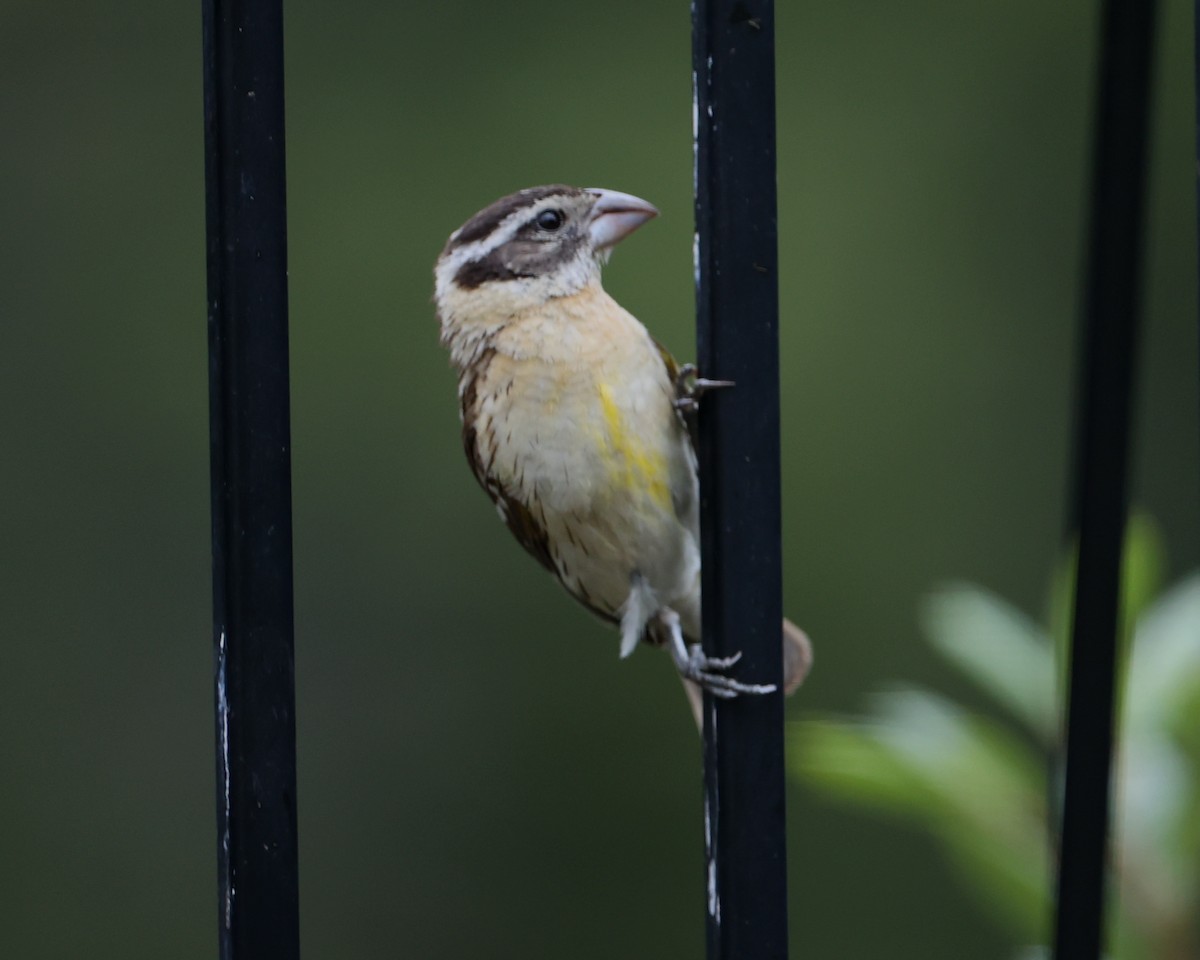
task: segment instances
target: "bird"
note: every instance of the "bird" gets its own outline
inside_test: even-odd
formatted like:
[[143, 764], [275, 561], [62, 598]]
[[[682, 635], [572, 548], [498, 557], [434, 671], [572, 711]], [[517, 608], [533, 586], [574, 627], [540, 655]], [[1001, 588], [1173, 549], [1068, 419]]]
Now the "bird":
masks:
[[[587, 609], [620, 630], [619, 656], [628, 658], [641, 643], [668, 649], [698, 717], [701, 688], [722, 699], [774, 692], [774, 685], [741, 680], [732, 675], [740, 654], [724, 658], [706, 656], [700, 643], [701, 604], [698, 475], [690, 417], [703, 391], [727, 384], [698, 377], [693, 366], [679, 364], [646, 328], [604, 290], [600, 275], [616, 244], [659, 213], [650, 202], [620, 191], [553, 184], [519, 190], [486, 206], [451, 233], [434, 267], [434, 297], [441, 339], [456, 373], [463, 447], [474, 476], [517, 541]], [[785, 619], [782, 631], [785, 693], [800, 686], [812, 662], [811, 645], [805, 632]]]

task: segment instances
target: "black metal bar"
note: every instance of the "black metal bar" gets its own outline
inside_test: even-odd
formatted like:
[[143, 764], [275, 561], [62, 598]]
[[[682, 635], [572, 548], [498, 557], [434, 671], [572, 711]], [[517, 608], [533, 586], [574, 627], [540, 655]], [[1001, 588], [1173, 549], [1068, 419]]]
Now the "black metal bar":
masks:
[[293, 614], [285, 195], [282, 0], [203, 0], [203, 25], [212, 498], [215, 680], [216, 695], [219, 919], [220, 956], [225, 960], [295, 960], [299, 955], [299, 939], [293, 655]]
[[1106, 0], [1104, 11], [1093, 165], [1089, 253], [1077, 401], [1072, 530], [1078, 533], [1078, 561], [1071, 650], [1064, 801], [1060, 847], [1055, 943], [1055, 960], [1100, 960], [1103, 941], [1121, 558], [1126, 513], [1130, 426], [1137, 324], [1139, 311], [1148, 123], [1155, 0]]
[[[736, 380], [736, 387], [707, 395], [700, 408], [699, 427], [703, 569], [703, 640], [709, 655], [742, 654], [736, 677], [747, 682], [780, 684], [782, 678], [778, 320], [775, 144], [774, 13], [772, 0], [695, 0], [693, 7], [693, 64], [695, 91], [697, 341], [699, 366], [705, 377]], [[705, 695], [704, 724], [708, 958], [712, 960], [778, 960], [787, 956], [787, 927], [782, 694], [721, 700]]]

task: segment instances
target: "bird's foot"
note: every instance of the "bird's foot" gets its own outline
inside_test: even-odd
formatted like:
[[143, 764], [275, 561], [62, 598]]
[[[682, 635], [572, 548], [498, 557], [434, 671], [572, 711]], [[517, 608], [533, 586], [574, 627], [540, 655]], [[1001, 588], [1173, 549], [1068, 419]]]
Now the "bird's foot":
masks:
[[774, 693], [776, 687], [772, 684], [748, 684], [733, 679], [725, 675], [722, 671], [727, 670], [741, 658], [741, 653], [725, 658], [717, 658], [707, 657], [699, 644], [692, 644], [683, 658], [676, 656], [676, 664], [682, 676], [691, 680], [715, 696], [724, 699], [731, 699], [743, 694], [758, 695]]
[[698, 411], [700, 400], [705, 393], [715, 389], [734, 387], [736, 382], [728, 380], [711, 380], [699, 376], [696, 365], [689, 363], [680, 367], [675, 378], [675, 394], [674, 406], [681, 414], [692, 415]]
[[659, 615], [670, 636], [670, 649], [677, 669], [684, 678], [692, 681], [715, 696], [724, 699], [731, 699], [743, 694], [759, 695], [773, 693], [776, 688], [774, 684], [747, 684], [733, 679], [724, 673], [740, 661], [743, 654], [739, 652], [727, 657], [710, 657], [705, 654], [700, 644], [687, 645], [684, 639], [677, 614], [668, 608]]

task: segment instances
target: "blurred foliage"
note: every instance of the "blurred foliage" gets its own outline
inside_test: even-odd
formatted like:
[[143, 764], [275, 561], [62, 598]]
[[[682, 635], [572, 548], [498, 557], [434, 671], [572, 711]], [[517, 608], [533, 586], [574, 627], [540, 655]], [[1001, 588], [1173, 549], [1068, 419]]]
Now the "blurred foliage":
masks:
[[[286, 51], [302, 936], [307, 959], [700, 956], [704, 894], [699, 745], [670, 663], [648, 650], [620, 663], [613, 631], [583, 614], [513, 542], [463, 463], [454, 388], [430, 305], [432, 263], [450, 230], [490, 200], [527, 184], [562, 181], [624, 189], [652, 200], [664, 215], [617, 250], [604, 283], [683, 360], [693, 352], [691, 74], [688, 4], [445, 1], [427, 5], [345, 0], [286, 5]], [[0, 957], [194, 960], [214, 955], [216, 907], [200, 18], [193, 2], [0, 0], [0, 322], [0, 556], [0, 780]], [[1061, 544], [1098, 8], [1092, 0], [872, 4], [776, 3], [786, 608], [817, 644], [815, 673], [788, 708], [792, 716], [852, 709], [864, 691], [900, 674], [969, 705], [976, 693], [921, 641], [907, 613], [928, 584], [959, 575], [1033, 610]], [[1165, 0], [1160, 18], [1133, 495], [1162, 522], [1175, 572], [1200, 565], [1200, 533], [1191, 3]], [[794, 788], [789, 794], [789, 883], [795, 956], [945, 959], [998, 957], [1006, 939], [996, 924], [971, 912], [962, 883], [919, 838]]]
[[[1049, 809], [1058, 809], [1059, 800], [1047, 801], [1046, 776], [1058, 752], [1066, 630], [1051, 635], [998, 597], [976, 586], [960, 583], [943, 587], [925, 599], [921, 620], [929, 644], [1003, 710], [1003, 721], [963, 707], [938, 694], [916, 688], [899, 688], [875, 697], [871, 715], [851, 720], [812, 720], [791, 725], [788, 762], [794, 775], [843, 797], [912, 819], [934, 834], [977, 891], [979, 903], [1026, 944], [1044, 936], [1051, 890]], [[1164, 591], [1162, 541], [1152, 523], [1139, 517], [1130, 523], [1123, 564], [1122, 613], [1128, 636], [1120, 674], [1124, 697], [1114, 785], [1114, 908], [1111, 955], [1116, 960], [1186, 960], [1200, 953], [1200, 735], [1200, 571]], [[1056, 581], [1055, 608], [1069, 601], [1070, 563]]]

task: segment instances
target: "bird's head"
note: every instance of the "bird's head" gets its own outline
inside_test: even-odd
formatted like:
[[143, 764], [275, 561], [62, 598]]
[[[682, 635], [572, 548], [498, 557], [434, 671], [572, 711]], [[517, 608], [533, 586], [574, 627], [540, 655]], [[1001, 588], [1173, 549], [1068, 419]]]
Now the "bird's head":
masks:
[[451, 235], [435, 266], [435, 298], [443, 323], [486, 323], [488, 317], [508, 317], [557, 297], [573, 295], [599, 279], [600, 268], [617, 242], [659, 213], [650, 203], [628, 194], [602, 189], [552, 185], [526, 189], [501, 199], [476, 214]]

